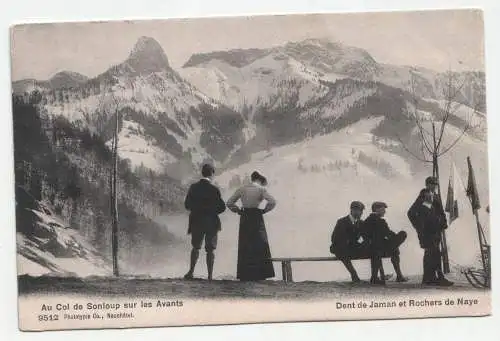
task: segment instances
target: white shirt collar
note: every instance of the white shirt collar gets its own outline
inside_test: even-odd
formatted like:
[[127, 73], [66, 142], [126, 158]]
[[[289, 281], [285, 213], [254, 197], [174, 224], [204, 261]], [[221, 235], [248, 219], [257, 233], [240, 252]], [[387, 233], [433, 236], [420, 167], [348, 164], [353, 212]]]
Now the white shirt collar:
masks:
[[352, 223], [355, 224], [359, 219], [358, 220], [354, 218], [350, 213], [349, 216], [349, 217]]
[[205, 177], [201, 178], [204, 179], [211, 183], [212, 183], [212, 179], [210, 178]]
[[423, 206], [424, 206], [430, 209], [432, 206], [432, 204], [427, 202], [423, 202]]

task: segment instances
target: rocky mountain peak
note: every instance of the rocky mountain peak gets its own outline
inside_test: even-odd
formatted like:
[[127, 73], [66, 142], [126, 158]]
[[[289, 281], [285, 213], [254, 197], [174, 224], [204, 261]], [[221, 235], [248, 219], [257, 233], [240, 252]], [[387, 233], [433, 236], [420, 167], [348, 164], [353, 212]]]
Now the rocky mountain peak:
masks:
[[132, 50], [126, 62], [130, 66], [132, 67], [135, 72], [143, 74], [162, 71], [169, 68], [169, 64], [168, 59], [161, 45], [154, 39], [150, 37], [143, 36], [139, 38]]

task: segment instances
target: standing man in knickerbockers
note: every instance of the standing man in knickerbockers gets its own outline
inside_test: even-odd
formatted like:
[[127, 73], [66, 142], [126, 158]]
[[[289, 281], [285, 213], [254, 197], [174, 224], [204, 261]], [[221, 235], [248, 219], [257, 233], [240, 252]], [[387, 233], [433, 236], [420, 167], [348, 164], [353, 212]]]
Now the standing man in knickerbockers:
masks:
[[225, 202], [222, 199], [220, 191], [212, 182], [215, 171], [214, 166], [205, 163], [202, 167], [202, 174], [203, 178], [190, 186], [185, 201], [185, 208], [190, 211], [189, 220], [188, 234], [191, 234], [191, 242], [192, 246], [189, 270], [183, 278], [192, 280], [195, 267], [199, 256], [199, 251], [204, 240], [205, 243], [206, 257], [208, 276], [208, 280], [212, 280], [213, 269], [215, 258], [214, 250], [216, 249], [218, 233], [221, 229], [221, 223], [218, 215], [224, 212], [226, 208]]

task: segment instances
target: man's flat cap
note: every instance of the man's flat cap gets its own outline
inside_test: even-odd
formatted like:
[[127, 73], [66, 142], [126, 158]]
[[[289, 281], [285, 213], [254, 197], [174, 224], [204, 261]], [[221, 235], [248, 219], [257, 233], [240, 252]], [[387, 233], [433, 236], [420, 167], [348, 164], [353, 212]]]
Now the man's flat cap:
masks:
[[386, 203], [384, 202], [377, 201], [372, 203], [372, 211], [375, 211], [380, 208], [386, 208], [388, 207]]
[[202, 175], [205, 176], [211, 176], [215, 173], [215, 169], [213, 165], [209, 163], [204, 163], [202, 167]]
[[363, 203], [359, 201], [353, 201], [352, 203], [351, 201], [350, 208], [353, 209], [357, 209], [364, 210], [365, 207]]

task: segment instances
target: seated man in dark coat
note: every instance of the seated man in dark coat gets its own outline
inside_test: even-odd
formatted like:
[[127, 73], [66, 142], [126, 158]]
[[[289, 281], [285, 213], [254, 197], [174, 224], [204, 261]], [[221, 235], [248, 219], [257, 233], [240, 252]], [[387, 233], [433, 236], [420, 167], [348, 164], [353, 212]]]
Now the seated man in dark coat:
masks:
[[[390, 257], [397, 276], [396, 282], [406, 282], [407, 280], [403, 275], [400, 268], [400, 256], [399, 247], [406, 239], [407, 235], [405, 231], [401, 231], [398, 233], [391, 231], [385, 219], [383, 219], [386, 212], [387, 205], [383, 202], [374, 202], [372, 205], [372, 212], [364, 223], [365, 235], [370, 245], [372, 260], [372, 276], [370, 282], [373, 284], [385, 284], [385, 277], [382, 262], [382, 257]], [[378, 276], [380, 271], [380, 279]]]
[[336, 255], [343, 263], [349, 272], [353, 282], [360, 282], [358, 275], [352, 264], [351, 260], [356, 259], [369, 258], [369, 248], [364, 239], [363, 234], [363, 223], [361, 218], [364, 208], [364, 204], [358, 201], [353, 201], [350, 205], [350, 214], [338, 220], [332, 233], [331, 240], [330, 252]]

